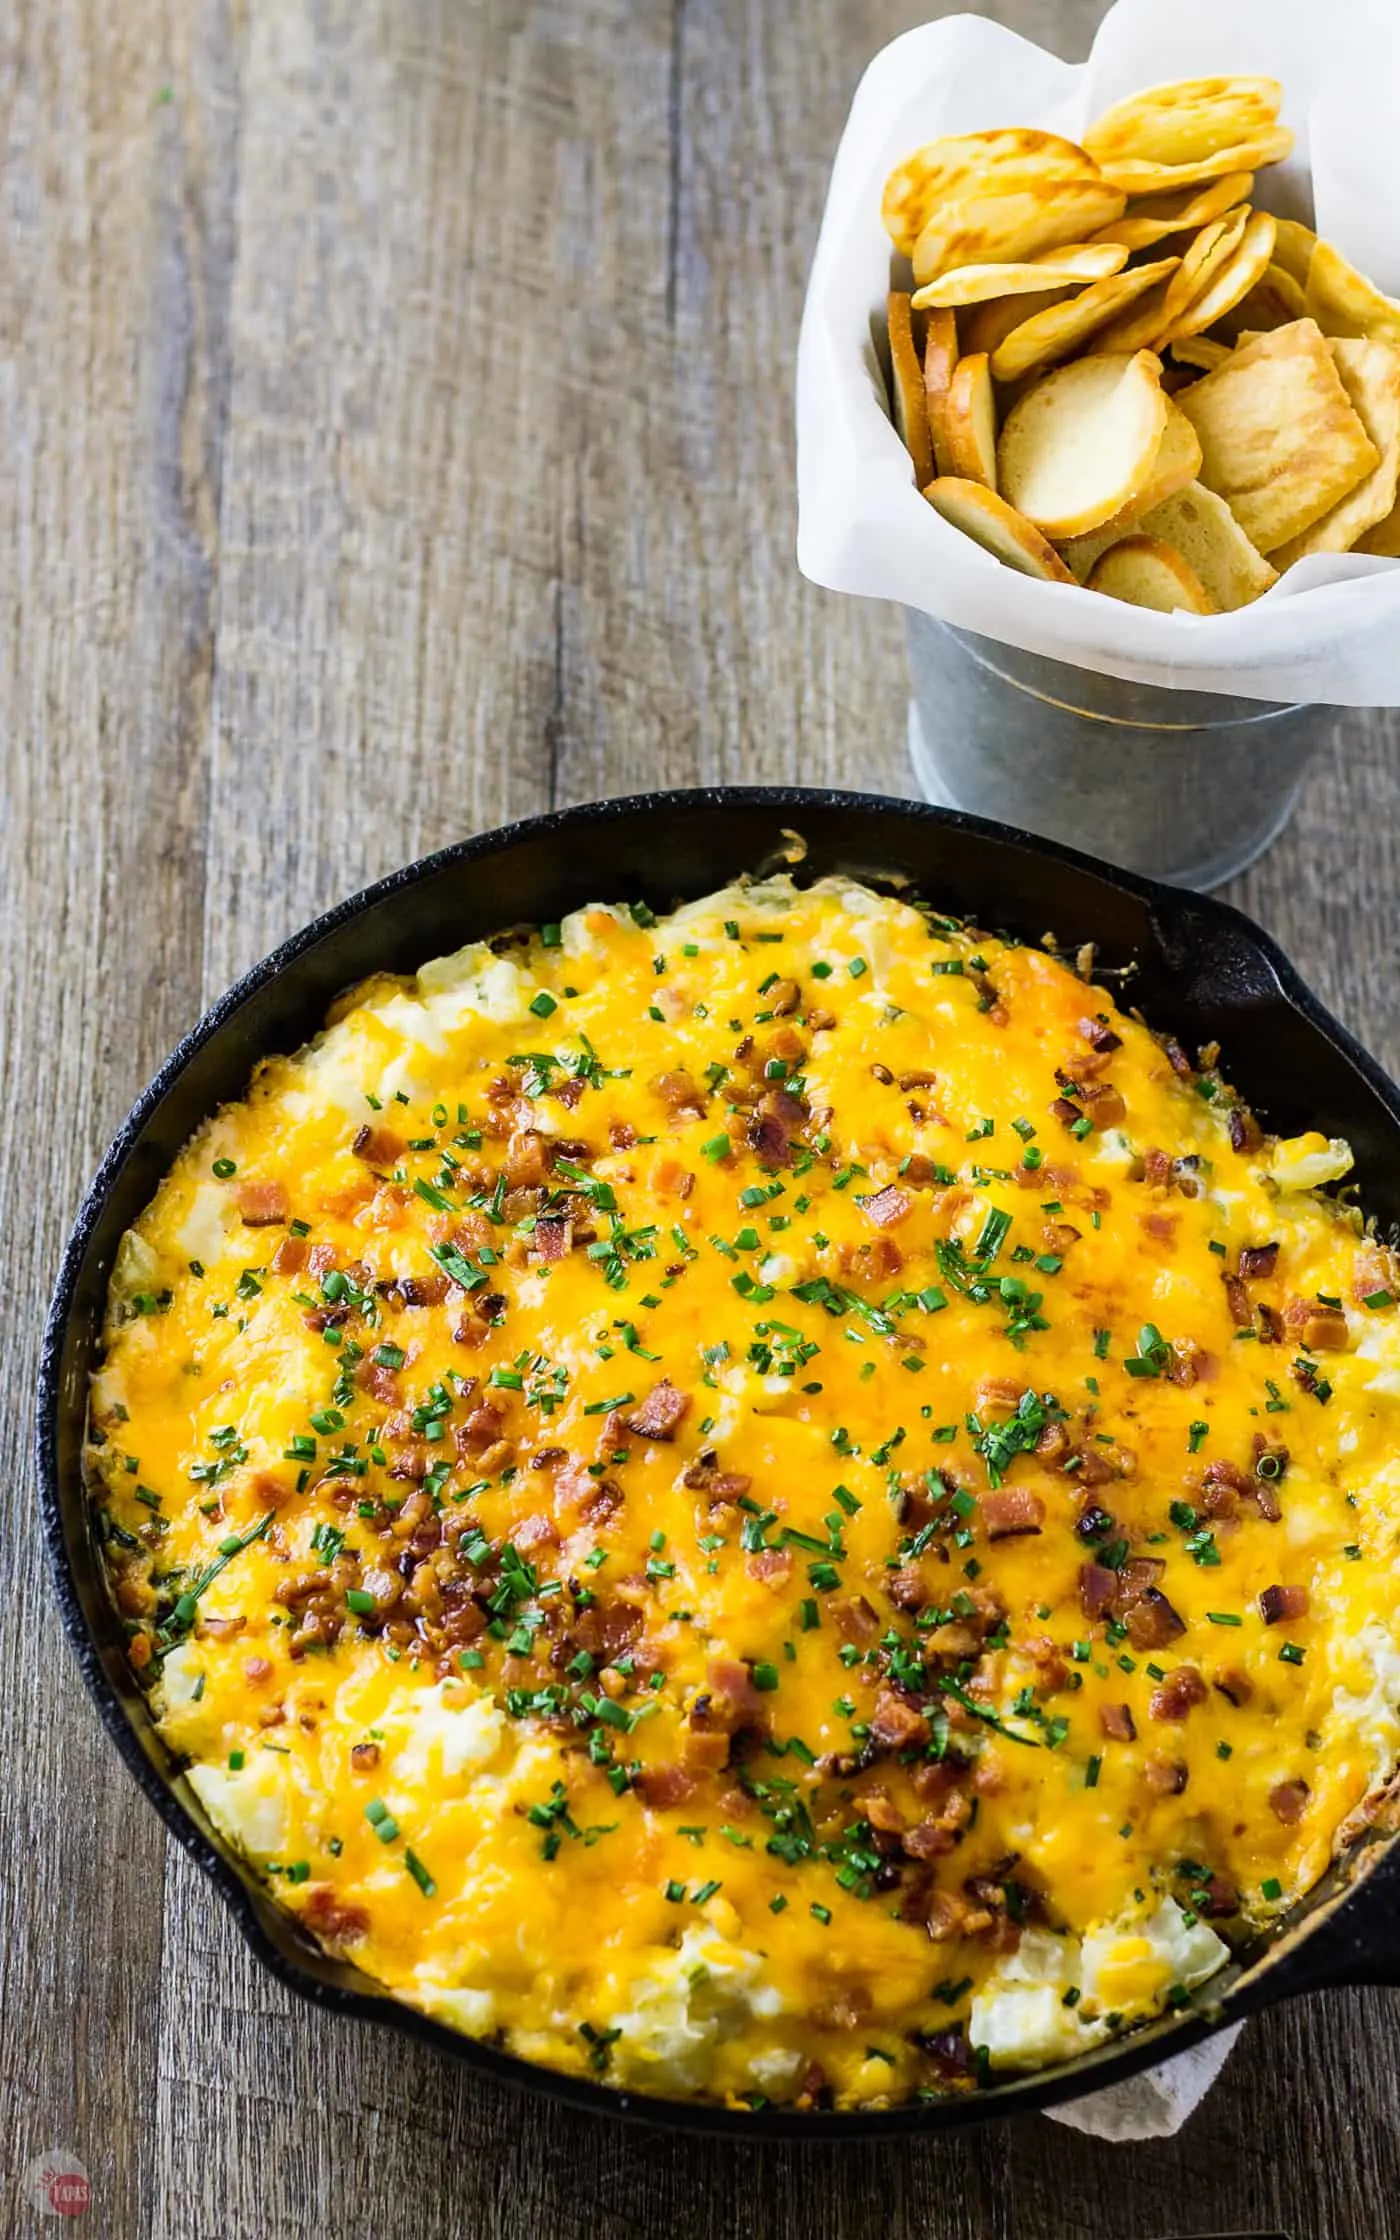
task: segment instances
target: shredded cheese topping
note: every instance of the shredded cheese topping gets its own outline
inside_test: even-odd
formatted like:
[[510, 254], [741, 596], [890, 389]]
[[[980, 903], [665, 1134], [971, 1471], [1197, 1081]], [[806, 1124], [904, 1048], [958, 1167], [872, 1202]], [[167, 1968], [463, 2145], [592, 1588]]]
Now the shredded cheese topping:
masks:
[[269, 1061], [185, 1149], [121, 1251], [90, 1419], [95, 1518], [136, 1668], [208, 1814], [313, 1933], [409, 2003], [536, 2060], [637, 2090], [806, 2105], [891, 2103], [1057, 2060], [1178, 2003], [1310, 1886], [1400, 1749], [1400, 1628], [1393, 1560], [1400, 1517], [1400, 1322], [1395, 1265], [1350, 1209], [1315, 1192], [1350, 1166], [1344, 1144], [1268, 1141], [1222, 1081], [1058, 961], [845, 881], [740, 885], [664, 918], [609, 906], [364, 987], [308, 1049]]

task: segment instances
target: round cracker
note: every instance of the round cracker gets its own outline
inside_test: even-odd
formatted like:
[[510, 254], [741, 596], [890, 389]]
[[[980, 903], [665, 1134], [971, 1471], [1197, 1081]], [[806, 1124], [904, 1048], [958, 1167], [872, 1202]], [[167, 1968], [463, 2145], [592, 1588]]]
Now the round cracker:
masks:
[[1094, 530], [1124, 510], [1149, 479], [1167, 425], [1169, 401], [1160, 388], [1161, 363], [1149, 353], [1086, 356], [1047, 375], [1016, 403], [1004, 424], [998, 451], [998, 486], [1010, 502], [1050, 538], [1071, 538]]
[[1196, 235], [1183, 254], [1180, 267], [1167, 292], [1164, 316], [1168, 326], [1200, 296], [1217, 273], [1224, 268], [1239, 246], [1249, 222], [1250, 208], [1242, 204], [1223, 218], [1213, 222]]
[[997, 487], [997, 415], [988, 358], [985, 353], [965, 354], [958, 363], [948, 394], [945, 416], [945, 430], [954, 476], [981, 483], [995, 491]]
[[1068, 283], [1094, 283], [1119, 272], [1128, 260], [1128, 250], [1120, 244], [1105, 243], [1092, 245], [1077, 244], [1049, 252], [1045, 257], [1027, 262], [973, 264], [954, 268], [919, 290], [913, 299], [915, 309], [958, 308], [1013, 295], [1044, 293], [1048, 276], [1058, 276]]
[[972, 264], [1027, 262], [1056, 247], [1085, 241], [1086, 236], [1122, 213], [1126, 197], [1097, 178], [1023, 180], [1003, 193], [971, 192], [964, 198], [938, 204], [911, 251], [915, 279], [920, 289], [955, 268]]
[[1241, 302], [1263, 277], [1271, 261], [1275, 239], [1276, 222], [1269, 212], [1253, 211], [1235, 252], [1225, 265], [1217, 267], [1203, 289], [1172, 322], [1167, 338], [1171, 340], [1206, 331]]
[[971, 192], [996, 193], [1030, 178], [1063, 179], [1094, 175], [1096, 169], [1081, 147], [1056, 135], [1017, 126], [942, 138], [919, 148], [889, 174], [882, 200], [882, 220], [896, 248], [909, 255], [938, 203], [966, 197]]
[[1118, 241], [1134, 252], [1153, 246], [1175, 233], [1204, 227], [1250, 197], [1254, 184], [1254, 174], [1247, 171], [1229, 174], [1198, 187], [1181, 188], [1172, 193], [1131, 202], [1122, 218], [1101, 229], [1094, 239]]
[[1243, 332], [1268, 332], [1306, 316], [1306, 306], [1302, 286], [1277, 261], [1277, 246], [1275, 259], [1235, 307], [1215, 322], [1218, 331], [1227, 343]]
[[992, 354], [991, 372], [998, 381], [1011, 382], [1033, 372], [1044, 370], [1068, 357], [1081, 341], [1120, 314], [1141, 295], [1171, 277], [1179, 260], [1170, 258], [1119, 273], [1083, 290], [1074, 297], [1033, 315], [1014, 328]]
[[916, 483], [921, 487], [934, 473], [934, 459], [921, 364], [913, 335], [910, 296], [895, 290], [888, 296], [887, 319], [891, 366], [892, 417], [912, 462]]
[[1132, 535], [1112, 545], [1096, 563], [1087, 580], [1087, 588], [1133, 605], [1162, 612], [1182, 611], [1205, 616], [1219, 611], [1208, 591], [1182, 555], [1161, 539], [1146, 535]]
[[984, 351], [992, 356], [1008, 334], [1028, 319], [1056, 304], [1067, 301], [1078, 292], [1073, 285], [1047, 290], [1044, 294], [1006, 296], [969, 307], [962, 313], [959, 324], [965, 346], [970, 351]]
[[939, 476], [952, 472], [945, 422], [947, 395], [959, 358], [959, 342], [956, 318], [952, 310], [934, 310], [928, 314], [924, 361], [925, 396], [936, 471]]
[[941, 477], [929, 484], [922, 494], [946, 520], [1000, 560], [1027, 575], [1043, 580], [1073, 584], [1075, 578], [1048, 542], [1032, 524], [992, 490], [979, 483], [953, 477]]
[[1221, 177], [1240, 170], [1256, 171], [1281, 161], [1291, 154], [1295, 143], [1293, 132], [1280, 125], [1248, 141], [1192, 163], [1176, 166], [1129, 159], [1101, 166], [1103, 177], [1132, 197], [1161, 194]]
[[1084, 135], [1084, 150], [1102, 167], [1109, 162], [1136, 160], [1176, 166], [1191, 164], [1261, 135], [1275, 125], [1283, 102], [1283, 86], [1274, 78], [1222, 76], [1168, 82], [1142, 90], [1119, 101], [1098, 118]]

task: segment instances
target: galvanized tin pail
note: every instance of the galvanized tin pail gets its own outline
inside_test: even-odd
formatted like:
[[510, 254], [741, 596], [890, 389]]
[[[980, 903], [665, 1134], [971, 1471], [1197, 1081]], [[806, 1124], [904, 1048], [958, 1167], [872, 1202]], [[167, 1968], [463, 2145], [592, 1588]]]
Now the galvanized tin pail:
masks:
[[911, 683], [910, 748], [919, 787], [934, 802], [1016, 823], [1042, 836], [1087, 850], [1125, 868], [1203, 891], [1222, 884], [1263, 853], [1293, 814], [1305, 769], [1326, 728], [1324, 710], [1132, 684], [1026, 653], [906, 610]]

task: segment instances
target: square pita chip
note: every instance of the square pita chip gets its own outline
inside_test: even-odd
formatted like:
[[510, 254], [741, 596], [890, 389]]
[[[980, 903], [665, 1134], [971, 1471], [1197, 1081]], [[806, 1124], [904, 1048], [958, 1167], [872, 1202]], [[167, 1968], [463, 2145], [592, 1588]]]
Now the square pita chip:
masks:
[[1305, 318], [1236, 347], [1228, 363], [1180, 393], [1176, 401], [1196, 430], [1204, 452], [1200, 481], [1225, 499], [1256, 549], [1267, 554], [1301, 536], [1380, 465], [1380, 454], [1353, 406], [1316, 322]]
[[1357, 339], [1333, 339], [1327, 344], [1350, 399], [1380, 455], [1379, 465], [1333, 508], [1302, 535], [1274, 553], [1275, 564], [1282, 569], [1312, 554], [1351, 551], [1365, 534], [1390, 518], [1395, 509], [1400, 481], [1400, 349], [1385, 341]]

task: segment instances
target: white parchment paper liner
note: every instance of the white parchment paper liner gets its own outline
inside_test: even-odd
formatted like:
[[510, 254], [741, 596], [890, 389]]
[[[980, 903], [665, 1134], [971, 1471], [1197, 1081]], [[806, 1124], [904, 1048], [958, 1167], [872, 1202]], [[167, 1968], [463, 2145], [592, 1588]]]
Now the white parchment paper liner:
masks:
[[1123, 679], [1289, 704], [1400, 705], [1400, 562], [1355, 555], [1312, 558], [1293, 569], [1260, 601], [1232, 615], [1153, 614], [1074, 587], [1031, 580], [1002, 565], [952, 528], [922, 499], [888, 415], [880, 349], [891, 249], [880, 219], [881, 186], [891, 167], [918, 145], [944, 134], [1019, 123], [1076, 135], [1107, 104], [1140, 87], [1176, 77], [1240, 71], [1280, 77], [1298, 146], [1288, 164], [1260, 173], [1256, 198], [1279, 214], [1311, 219], [1385, 291], [1400, 293], [1400, 9], [1387, 0], [1119, 0], [1102, 22], [1088, 63], [1073, 67], [985, 18], [960, 15], [911, 31], [880, 52], [861, 80], [838, 151], [805, 307], [797, 367], [799, 566], [826, 589], [892, 600], [991, 639]]

